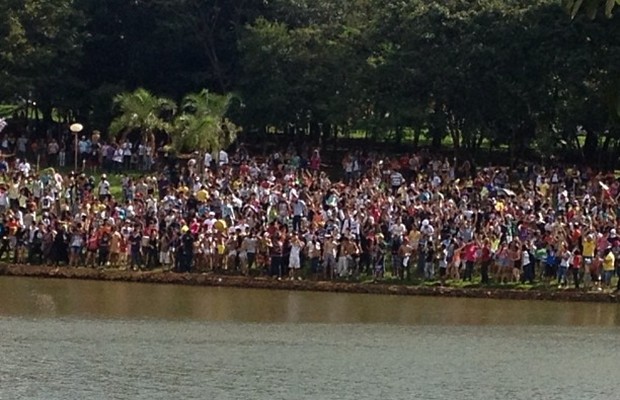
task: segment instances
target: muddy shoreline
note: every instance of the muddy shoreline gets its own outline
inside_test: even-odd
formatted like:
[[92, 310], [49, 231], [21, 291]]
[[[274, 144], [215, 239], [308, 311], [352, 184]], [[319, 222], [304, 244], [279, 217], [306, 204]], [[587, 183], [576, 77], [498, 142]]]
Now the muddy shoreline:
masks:
[[584, 292], [573, 290], [521, 290], [494, 288], [461, 288], [414, 286], [373, 283], [362, 283], [319, 281], [279, 281], [263, 277], [248, 277], [208, 274], [181, 274], [161, 271], [143, 272], [112, 270], [99, 270], [87, 268], [77, 268], [0, 264], [0, 276], [64, 279], [99, 280], [159, 284], [170, 284], [200, 286], [282, 290], [290, 290], [324, 292], [420, 296], [430, 296], [526, 300], [568, 301], [608, 303], [620, 303], [620, 295], [616, 293]]

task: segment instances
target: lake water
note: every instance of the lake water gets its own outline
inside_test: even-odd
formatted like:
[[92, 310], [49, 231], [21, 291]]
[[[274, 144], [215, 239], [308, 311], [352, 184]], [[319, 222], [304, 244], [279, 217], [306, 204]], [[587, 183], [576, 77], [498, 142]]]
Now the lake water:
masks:
[[351, 399], [359, 400], [372, 399], [620, 399], [620, 306], [609, 304], [564, 303], [382, 296], [253, 290], [19, 278], [0, 278], [0, 399]]

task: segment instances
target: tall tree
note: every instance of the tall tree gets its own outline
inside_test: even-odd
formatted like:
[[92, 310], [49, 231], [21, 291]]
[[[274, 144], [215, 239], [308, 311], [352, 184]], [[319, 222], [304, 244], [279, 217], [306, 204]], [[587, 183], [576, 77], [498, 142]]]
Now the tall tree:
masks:
[[141, 133], [143, 143], [154, 144], [154, 133], [157, 131], [172, 132], [171, 122], [177, 108], [176, 104], [170, 99], [155, 96], [150, 92], [142, 88], [138, 88], [133, 92], [127, 92], [119, 94], [114, 98], [114, 102], [117, 115], [112, 121], [109, 128], [110, 134], [114, 135], [125, 134], [135, 130]]
[[198, 93], [189, 94], [184, 97], [180, 108], [181, 112], [174, 121], [174, 127], [171, 137], [172, 145], [177, 152], [205, 151], [217, 151], [231, 145], [236, 138], [239, 128], [225, 117], [230, 105], [231, 95], [220, 95], [204, 90]]
[[218, 92], [223, 93], [229, 92], [235, 84], [239, 60], [237, 48], [237, 43], [244, 26], [252, 21], [264, 11], [268, 2], [261, 0], [153, 0], [147, 4], [153, 12], [163, 16], [161, 21], [162, 25], [171, 27], [172, 31], [182, 35], [180, 43], [192, 44], [186, 50], [191, 51], [194, 56], [193, 64], [200, 68], [204, 78], [201, 84], [206, 84]]
[[0, 23], [0, 99], [10, 99], [16, 96], [23, 98], [31, 97], [43, 112], [45, 118], [50, 119], [53, 107], [65, 105], [78, 96], [83, 89], [82, 82], [78, 79], [76, 74], [81, 62], [82, 48], [86, 34], [84, 30], [85, 20], [83, 13], [76, 8], [76, 0], [0, 0], [0, 10], [4, 11]]
[[582, 11], [592, 18], [596, 17], [600, 10], [603, 10], [606, 16], [611, 17], [613, 10], [616, 5], [620, 5], [620, 0], [564, 0], [564, 4], [567, 9], [573, 18]]

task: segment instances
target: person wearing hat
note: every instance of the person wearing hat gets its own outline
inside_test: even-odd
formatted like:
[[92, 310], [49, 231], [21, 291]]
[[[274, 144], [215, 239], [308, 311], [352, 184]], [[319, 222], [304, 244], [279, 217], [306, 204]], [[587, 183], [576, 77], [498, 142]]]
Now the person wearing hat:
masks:
[[105, 173], [101, 175], [100, 181], [97, 188], [98, 188], [98, 196], [100, 201], [105, 201], [110, 195], [110, 184], [108, 180], [107, 181], [107, 176]]

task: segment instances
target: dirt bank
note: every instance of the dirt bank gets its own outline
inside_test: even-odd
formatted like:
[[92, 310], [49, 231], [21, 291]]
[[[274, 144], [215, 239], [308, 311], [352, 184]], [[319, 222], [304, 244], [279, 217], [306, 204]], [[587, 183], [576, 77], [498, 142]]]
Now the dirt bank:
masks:
[[207, 274], [180, 274], [168, 272], [142, 272], [111, 270], [99, 270], [84, 268], [77, 268], [0, 264], [0, 276], [15, 276], [41, 278], [73, 279], [134, 282], [165, 284], [179, 284], [186, 285], [266, 289], [375, 294], [394, 295], [433, 296], [501, 299], [526, 300], [574, 301], [589, 302], [620, 303], [620, 296], [615, 293], [584, 292], [572, 290], [555, 291], [495, 289], [450, 288], [363, 283], [301, 281], [279, 281], [268, 278], [254, 278]]

